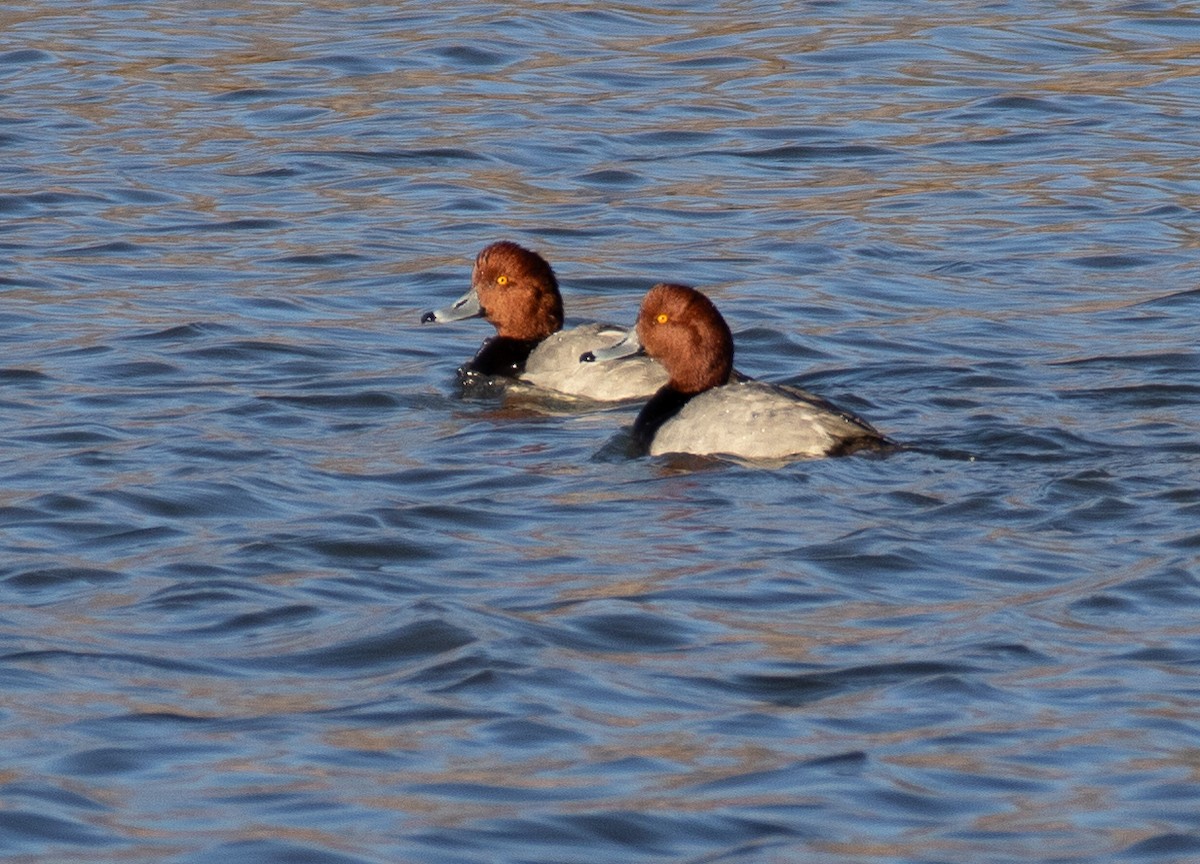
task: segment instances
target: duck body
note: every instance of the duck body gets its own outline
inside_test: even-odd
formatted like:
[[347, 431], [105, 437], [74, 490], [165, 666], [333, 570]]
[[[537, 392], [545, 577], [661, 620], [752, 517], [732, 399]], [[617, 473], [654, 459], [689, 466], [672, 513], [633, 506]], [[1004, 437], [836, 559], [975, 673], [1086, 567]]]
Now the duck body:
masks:
[[[753, 380], [746, 380], [709, 389], [689, 399], [671, 416], [664, 419], [649, 436], [645, 431], [635, 436], [644, 440], [648, 454], [686, 453], [702, 455], [726, 454], [754, 460], [774, 460], [842, 455], [866, 449], [880, 449], [884, 438], [866, 422], [799, 388], [784, 387]], [[644, 428], [651, 424], [650, 417], [638, 417]]]
[[602, 324], [587, 324], [555, 333], [543, 340], [529, 356], [517, 380], [557, 393], [604, 402], [626, 401], [644, 399], [666, 384], [667, 374], [661, 365], [644, 356], [634, 356], [617, 361], [613, 368], [605, 370], [602, 364], [582, 364], [577, 361], [581, 353], [596, 346], [608, 347], [622, 341], [626, 332], [623, 328]]
[[497, 330], [458, 371], [461, 381], [508, 379], [559, 395], [604, 402], [647, 398], [667, 383], [667, 374], [660, 364], [646, 357], [631, 357], [616, 363], [585, 366], [577, 361], [583, 351], [597, 346], [606, 347], [621, 340], [626, 332], [610, 325], [588, 324], [563, 331], [563, 309], [556, 276], [543, 257], [508, 240], [486, 246], [475, 259], [470, 290], [452, 305], [422, 314], [421, 323], [440, 323], [484, 316]]
[[671, 284], [654, 285], [643, 301], [636, 326], [619, 344], [580, 355], [581, 361], [610, 360], [641, 351], [663, 363], [670, 380], [644, 405], [633, 426], [633, 440], [639, 449], [652, 455], [675, 453], [732, 456], [755, 460], [782, 460], [843, 455], [860, 450], [886, 450], [895, 445], [864, 420], [801, 388], [774, 385], [746, 378], [733, 371], [733, 338], [726, 322], [709, 299], [691, 287]]

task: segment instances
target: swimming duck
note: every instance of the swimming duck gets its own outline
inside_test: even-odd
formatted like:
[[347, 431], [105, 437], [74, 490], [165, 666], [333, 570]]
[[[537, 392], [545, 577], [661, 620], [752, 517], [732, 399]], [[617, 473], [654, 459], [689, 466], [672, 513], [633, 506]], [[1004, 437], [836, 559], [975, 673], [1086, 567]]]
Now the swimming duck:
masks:
[[601, 401], [620, 401], [649, 397], [668, 381], [662, 366], [646, 357], [633, 358], [611, 366], [586, 366], [577, 362], [582, 351], [596, 347], [608, 347], [624, 338], [625, 329], [599, 324], [587, 324], [563, 332], [563, 306], [556, 277], [549, 263], [540, 255], [513, 242], [499, 240], [479, 252], [473, 268], [470, 290], [448, 307], [422, 313], [421, 323], [440, 323], [484, 316], [496, 329], [496, 335], [485, 340], [476, 355], [457, 371], [464, 381], [490, 377], [509, 378], [561, 394]]
[[644, 406], [633, 425], [633, 437], [637, 448], [654, 456], [668, 453], [721, 454], [751, 459], [774, 460], [842, 455], [862, 450], [884, 450], [894, 445], [865, 421], [817, 396], [795, 387], [772, 385], [739, 376], [733, 369], [734, 341], [727, 323], [709, 298], [689, 286], [660, 283], [649, 290], [642, 303], [635, 327], [617, 344], [583, 353], [580, 365], [625, 357], [642, 351], [663, 364], [670, 379]]

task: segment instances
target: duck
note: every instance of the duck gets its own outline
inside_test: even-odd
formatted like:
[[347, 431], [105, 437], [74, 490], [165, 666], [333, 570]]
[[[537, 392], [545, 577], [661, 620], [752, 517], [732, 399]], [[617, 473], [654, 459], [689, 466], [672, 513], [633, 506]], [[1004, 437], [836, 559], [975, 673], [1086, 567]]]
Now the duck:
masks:
[[516, 243], [505, 240], [492, 243], [479, 252], [473, 266], [470, 290], [449, 306], [422, 313], [421, 324], [452, 322], [482, 316], [496, 328], [496, 335], [485, 340], [473, 358], [457, 370], [463, 384], [516, 382], [555, 395], [605, 402], [633, 401], [650, 397], [668, 382], [665, 368], [646, 356], [632, 357], [612, 366], [586, 366], [577, 362], [581, 352], [594, 347], [609, 347], [624, 338], [626, 330], [612, 325], [594, 323], [563, 330], [563, 303], [554, 271], [543, 256]]
[[798, 387], [767, 384], [739, 374], [733, 368], [734, 342], [731, 330], [713, 302], [701, 292], [687, 285], [660, 282], [651, 288], [642, 301], [636, 323], [621, 341], [586, 352], [579, 357], [581, 365], [609, 362], [643, 353], [663, 364], [670, 379], [647, 401], [634, 422], [632, 435], [635, 451], [655, 456], [673, 453], [778, 461], [846, 455], [861, 451], [884, 451], [894, 448], [893, 442], [860, 417]]

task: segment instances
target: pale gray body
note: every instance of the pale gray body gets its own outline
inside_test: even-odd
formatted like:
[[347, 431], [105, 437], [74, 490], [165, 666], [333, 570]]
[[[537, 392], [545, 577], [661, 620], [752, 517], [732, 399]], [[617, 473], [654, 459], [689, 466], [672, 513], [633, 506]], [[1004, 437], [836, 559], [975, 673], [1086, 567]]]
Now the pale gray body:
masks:
[[602, 324], [588, 324], [551, 334], [531, 353], [518, 380], [557, 393], [599, 401], [622, 401], [648, 398], [668, 381], [667, 373], [660, 364], [644, 356], [636, 356], [609, 363], [580, 363], [580, 355], [587, 351], [616, 344], [626, 335], [626, 330]]
[[702, 455], [728, 454], [750, 459], [772, 460], [793, 457], [819, 457], [827, 455], [859, 437], [882, 439], [868, 424], [835, 408], [821, 398], [800, 389], [745, 380], [710, 389], [694, 397], [658, 429], [650, 445], [649, 454], [686, 453]]

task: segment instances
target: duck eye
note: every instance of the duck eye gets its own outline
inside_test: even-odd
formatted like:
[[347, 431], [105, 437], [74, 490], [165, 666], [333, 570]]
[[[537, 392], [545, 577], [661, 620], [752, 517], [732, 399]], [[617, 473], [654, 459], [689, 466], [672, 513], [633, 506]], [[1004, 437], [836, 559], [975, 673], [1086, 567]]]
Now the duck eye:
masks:
[[496, 280], [497, 284], [503, 286], [507, 284], [509, 280], [506, 275], [499, 275]]
[[664, 324], [668, 322], [669, 316], [665, 313], [661, 313], [657, 315], [655, 320], [660, 324]]

